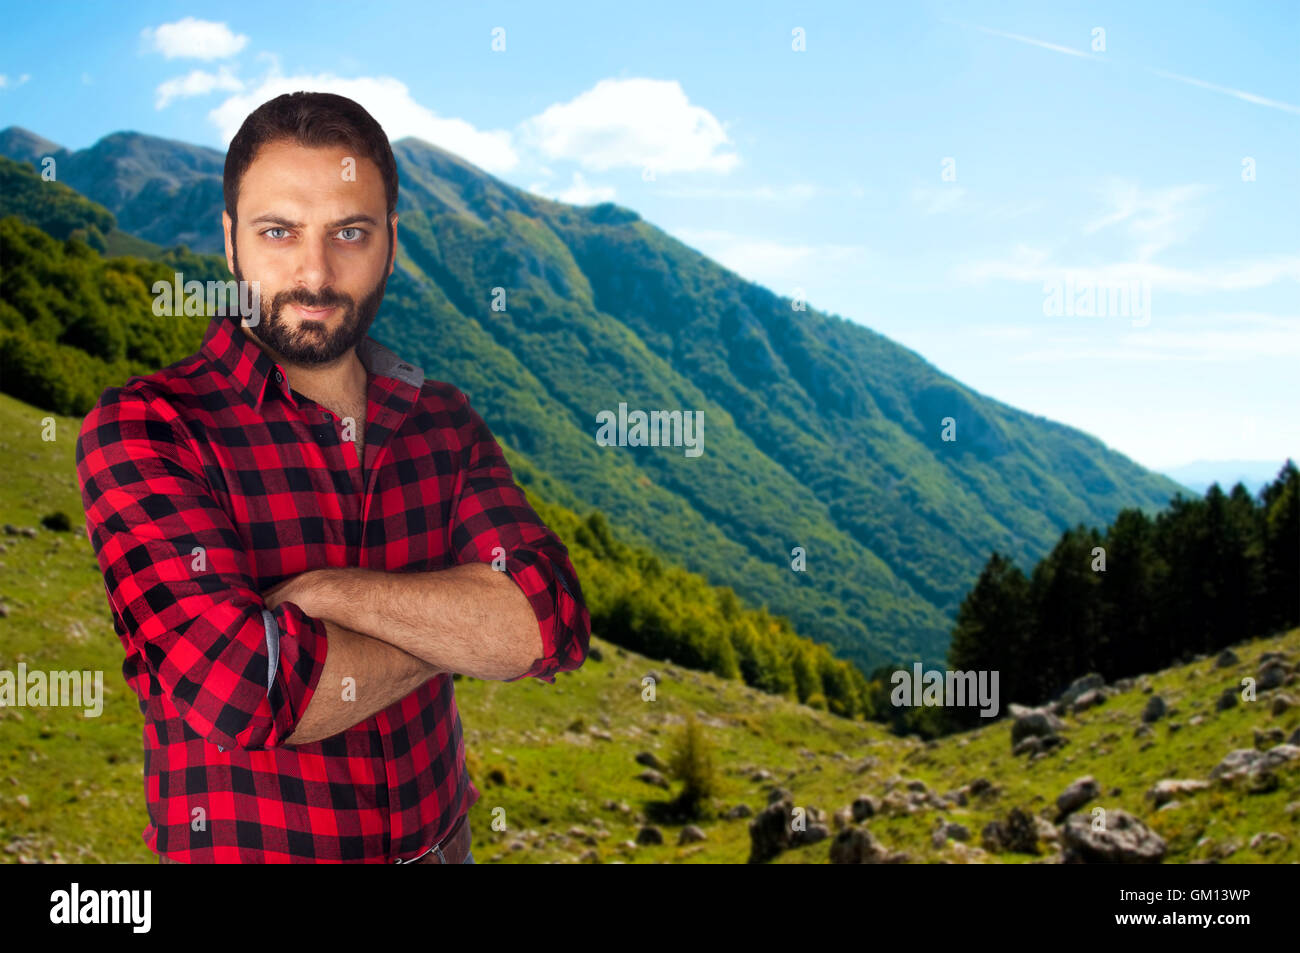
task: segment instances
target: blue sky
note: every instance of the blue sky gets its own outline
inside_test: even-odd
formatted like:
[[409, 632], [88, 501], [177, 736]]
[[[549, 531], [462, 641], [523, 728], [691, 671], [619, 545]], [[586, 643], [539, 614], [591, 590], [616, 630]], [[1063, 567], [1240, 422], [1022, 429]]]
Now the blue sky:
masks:
[[[329, 89], [359, 99], [395, 139], [414, 134], [456, 152], [512, 184], [577, 204], [614, 200], [749, 279], [884, 333], [984, 395], [1087, 431], [1146, 466], [1161, 469], [1197, 460], [1300, 458], [1300, 3], [905, 4], [869, 7], [862, 3], [438, 4], [410, 2], [38, 5], [4, 1], [0, 55], [0, 126], [19, 124], [74, 150], [123, 128], [222, 148], [251, 107], [289, 88]], [[1109, 313], [1085, 311], [1092, 295]]]

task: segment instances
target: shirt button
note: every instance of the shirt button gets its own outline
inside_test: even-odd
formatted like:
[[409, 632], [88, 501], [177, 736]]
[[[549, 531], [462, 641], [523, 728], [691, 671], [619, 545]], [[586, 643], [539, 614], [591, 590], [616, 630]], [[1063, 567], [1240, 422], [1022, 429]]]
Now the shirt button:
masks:
[[283, 383], [283, 378], [281, 372], [276, 372], [275, 378], [278, 383]]
[[332, 420], [332, 416], [330, 412], [326, 411], [323, 415], [326, 420]]

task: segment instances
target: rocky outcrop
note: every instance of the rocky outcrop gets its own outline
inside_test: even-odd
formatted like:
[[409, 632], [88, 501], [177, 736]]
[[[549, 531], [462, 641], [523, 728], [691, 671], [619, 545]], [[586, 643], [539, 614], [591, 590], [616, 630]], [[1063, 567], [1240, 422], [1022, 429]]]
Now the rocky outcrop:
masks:
[[1165, 841], [1134, 816], [1120, 809], [1112, 809], [1105, 814], [1104, 823], [1099, 830], [1089, 814], [1075, 814], [1066, 819], [1062, 832], [1064, 844], [1062, 863], [1077, 863], [1145, 864], [1161, 862], [1167, 850]]

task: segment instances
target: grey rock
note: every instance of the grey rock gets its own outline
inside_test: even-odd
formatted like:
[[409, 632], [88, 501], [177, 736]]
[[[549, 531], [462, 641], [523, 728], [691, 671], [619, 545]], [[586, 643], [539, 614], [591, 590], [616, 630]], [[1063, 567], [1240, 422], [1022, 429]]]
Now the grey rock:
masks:
[[851, 806], [853, 821], [858, 822], [867, 819], [879, 813], [880, 808], [877, 800], [869, 795], [861, 795], [853, 801]]
[[1094, 689], [1085, 692], [1075, 700], [1072, 707], [1072, 711], [1076, 714], [1105, 703], [1106, 697], [1100, 690]]
[[666, 766], [661, 761], [652, 751], [641, 751], [634, 756], [637, 763], [660, 772], [666, 770]]
[[1057, 806], [1059, 815], [1063, 817], [1072, 813], [1100, 794], [1100, 786], [1093, 777], [1089, 775], [1077, 779], [1068, 786], [1057, 798]]
[[1248, 775], [1256, 775], [1281, 765], [1300, 756], [1300, 747], [1284, 743], [1264, 751], [1253, 749], [1237, 749], [1228, 753], [1210, 773], [1210, 778], [1227, 780]]
[[1233, 666], [1239, 664], [1240, 660], [1238, 656], [1230, 649], [1224, 649], [1217, 657], [1214, 664], [1214, 668], [1224, 668]]
[[797, 829], [791, 832], [791, 846], [808, 846], [830, 837], [830, 829], [825, 823], [810, 823], [803, 830]]
[[764, 863], [777, 856], [792, 846], [792, 834], [791, 825], [793, 809], [793, 802], [788, 798], [782, 801], [770, 804], [761, 810], [749, 824], [751, 847], [748, 863]]
[[706, 835], [702, 829], [694, 824], [683, 827], [680, 833], [678, 843], [680, 845], [703, 841], [707, 839]]
[[1090, 673], [1074, 680], [1070, 685], [1057, 699], [1067, 708], [1075, 704], [1078, 699], [1087, 693], [1100, 690], [1105, 684], [1103, 677], [1097, 673]]
[[959, 823], [948, 821], [941, 821], [932, 834], [932, 846], [936, 849], [942, 849], [949, 840], [968, 841], [970, 837], [969, 829]]
[[998, 789], [986, 777], [978, 777], [970, 783], [969, 787], [971, 795], [977, 797], [991, 797], [996, 796]]
[[1256, 689], [1262, 691], [1280, 687], [1286, 683], [1288, 672], [1284, 663], [1278, 660], [1273, 660], [1261, 665], [1256, 677]]
[[1158, 695], [1152, 695], [1149, 700], [1142, 713], [1142, 721], [1149, 724], [1154, 722], [1165, 716], [1167, 712], [1167, 706], [1162, 697]]
[[1029, 854], [1038, 854], [1038, 831], [1033, 816], [1018, 808], [1012, 808], [1004, 819], [990, 821], [982, 831], [982, 840], [984, 848], [993, 854], [1006, 851]]
[[1031, 755], [1041, 752], [1043, 746], [1041, 737], [1031, 736], [1022, 739], [1014, 746], [1012, 752], [1013, 756], [1017, 757], [1028, 754]]
[[637, 775], [637, 779], [651, 785], [666, 789], [670, 788], [669, 783], [660, 772], [652, 769], [648, 769]]
[[891, 852], [883, 845], [864, 827], [857, 826], [848, 828], [838, 833], [832, 842], [830, 850], [830, 864], [881, 864], [904, 863], [910, 858], [905, 852]]
[[1087, 814], [1074, 814], [1067, 819], [1062, 830], [1064, 845], [1062, 861], [1066, 863], [1121, 863], [1126, 864], [1159, 863], [1168, 849], [1165, 841], [1134, 816], [1121, 809], [1112, 809], [1106, 813], [1104, 830], [1094, 830], [1092, 817]]
[[1007, 709], [1014, 720], [1011, 732], [1012, 749], [1025, 737], [1043, 737], [1052, 735], [1066, 726], [1063, 721], [1047, 709], [1041, 708], [1029, 708], [1012, 703]]
[[1161, 779], [1146, 792], [1146, 797], [1154, 802], [1155, 807], [1159, 807], [1170, 802], [1177, 796], [1194, 794], [1199, 791], [1207, 789], [1210, 785], [1206, 781], [1194, 779]]

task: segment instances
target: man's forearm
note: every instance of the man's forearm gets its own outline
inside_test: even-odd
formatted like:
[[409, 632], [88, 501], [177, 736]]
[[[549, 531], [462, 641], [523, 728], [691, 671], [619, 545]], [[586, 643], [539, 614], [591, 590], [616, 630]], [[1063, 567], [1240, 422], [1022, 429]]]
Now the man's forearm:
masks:
[[393, 573], [353, 568], [321, 569], [305, 575], [310, 577], [297, 600], [307, 613], [380, 640], [442, 669], [484, 679], [510, 679], [526, 671], [543, 652], [536, 614], [520, 588], [506, 573], [495, 571], [487, 563], [470, 563], [435, 572]]
[[293, 733], [285, 740], [285, 744], [292, 745], [311, 743], [337, 734], [361, 722], [406, 696], [442, 670], [393, 646], [324, 620], [328, 644], [324, 665], [315, 690]]

